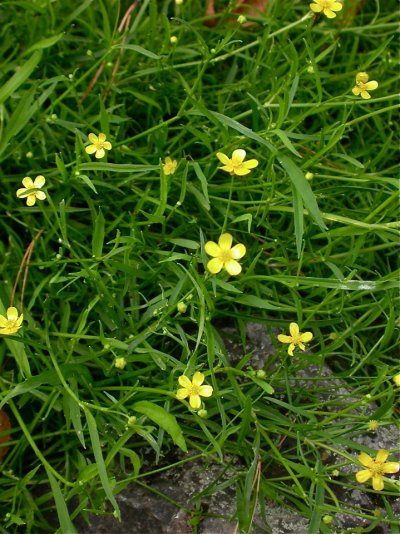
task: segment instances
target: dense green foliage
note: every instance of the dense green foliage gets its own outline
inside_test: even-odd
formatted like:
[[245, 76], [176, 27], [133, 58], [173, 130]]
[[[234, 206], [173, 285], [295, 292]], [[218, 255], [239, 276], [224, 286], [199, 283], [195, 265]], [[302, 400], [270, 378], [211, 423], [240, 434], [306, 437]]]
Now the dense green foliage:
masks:
[[[62, 532], [73, 532], [72, 521], [84, 510], [101, 510], [106, 499], [119, 515], [115, 495], [129, 483], [148, 473], [141, 466], [145, 449], [156, 469], [161, 456], [180, 447], [182, 464], [199, 455], [223, 463], [236, 456], [244, 466], [233, 479], [239, 497], [238, 520], [243, 533], [249, 530], [254, 502], [267, 498], [296, 509], [323, 532], [332, 532], [320, 518], [344, 509], [335, 497], [336, 487], [356, 487], [372, 493], [371, 484], [359, 485], [352, 474], [332, 478], [333, 471], [347, 465], [357, 470], [356, 454], [362, 450], [374, 453], [352, 439], [367, 431], [368, 420], [377, 419], [382, 426], [393, 424], [396, 387], [391, 379], [398, 371], [397, 249], [400, 228], [397, 222], [398, 176], [396, 167], [398, 112], [394, 34], [397, 24], [397, 1], [365, 1], [353, 19], [345, 9], [334, 19], [312, 15], [305, 0], [270, 0], [265, 15], [248, 17], [252, 25], [239, 25], [224, 1], [216, 27], [204, 25], [204, 1], [186, 0], [180, 8], [170, 1], [143, 0], [130, 13], [128, 24], [118, 28], [131, 2], [120, 0], [79, 1], [19, 0], [1, 3], [0, 174], [0, 314], [11, 305], [12, 288], [25, 253], [36, 235], [22, 298], [23, 266], [14, 304], [25, 315], [22, 330], [0, 339], [0, 404], [11, 420], [11, 440], [0, 467], [0, 532], [52, 532], [46, 513], [56, 507]], [[204, 242], [218, 239], [225, 230], [246, 247], [240, 276], [207, 273]], [[213, 388], [213, 397], [203, 399], [207, 417], [201, 417], [175, 397], [180, 375], [191, 377], [200, 370]], [[276, 349], [257, 378], [251, 367], [251, 352], [246, 352], [246, 322], [264, 324]], [[355, 393], [347, 399], [331, 392], [340, 386], [315, 379], [315, 387], [305, 387], [296, 376], [311, 364], [326, 365]], [[230, 155], [240, 147], [260, 164], [246, 176], [232, 176], [220, 169], [216, 151]], [[290, 321], [315, 334], [306, 354], [297, 349], [293, 358], [277, 340], [276, 333], [287, 333]], [[47, 199], [29, 207], [15, 194], [25, 176], [45, 175]], [[101, 161], [85, 153], [88, 133], [105, 132], [113, 147]], [[223, 344], [223, 327], [236, 327], [244, 350], [240, 361], [231, 361]], [[358, 71], [366, 71], [380, 85], [367, 101], [351, 93]], [[390, 511], [390, 499], [399, 492], [393, 481], [376, 498]], [[168, 155], [179, 162], [175, 173], [165, 176], [161, 165]], [[350, 509], [349, 514], [377, 521], [371, 510]], [[262, 467], [258, 494], [254, 489], [258, 461]], [[115, 358], [126, 358], [126, 368], [116, 369]], [[179, 301], [188, 305], [184, 314], [176, 310]], [[395, 524], [390, 512], [383, 521]], [[342, 461], [328, 460], [331, 452]]]

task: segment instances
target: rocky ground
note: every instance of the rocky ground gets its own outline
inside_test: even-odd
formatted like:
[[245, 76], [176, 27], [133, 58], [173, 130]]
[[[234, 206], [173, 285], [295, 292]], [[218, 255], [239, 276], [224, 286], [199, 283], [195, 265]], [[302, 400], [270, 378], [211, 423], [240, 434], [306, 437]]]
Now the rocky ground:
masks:
[[[192, 462], [169, 469], [149, 479], [134, 484], [118, 495], [117, 499], [122, 512], [122, 523], [117, 522], [112, 516], [90, 516], [90, 525], [80, 524], [79, 534], [191, 534], [238, 534], [238, 528], [235, 519], [236, 500], [235, 489], [230, 483], [231, 473], [219, 464], [196, 459]], [[308, 531], [308, 521], [291, 510], [265, 502], [265, 520], [256, 512], [252, 533], [293, 534], [319, 534]], [[357, 532], [358, 528], [368, 526], [366, 522], [346, 512], [346, 505], [349, 510], [358, 507], [375, 511], [377, 507], [369, 493], [358, 490], [347, 490], [340, 485], [335, 485], [339, 499], [344, 505], [343, 513], [335, 515], [331, 533]], [[336, 379], [329, 367], [312, 364], [302, 370], [296, 386], [318, 388], [318, 380], [322, 381], [326, 393], [323, 401], [329, 401], [330, 394], [347, 402], [358, 397], [342, 380]], [[251, 366], [256, 369], [263, 368], [267, 360], [274, 357], [274, 348], [266, 329], [261, 325], [249, 323], [246, 330], [247, 342], [246, 352], [252, 352]], [[375, 449], [383, 448], [392, 449], [399, 447], [399, 429], [393, 426], [379, 428], [377, 432], [354, 436], [353, 440]], [[244, 355], [241, 343], [235, 341], [234, 330], [225, 329], [222, 333], [232, 364]], [[382, 523], [370, 531], [376, 534], [389, 534], [394, 531]], [[400, 519], [400, 497], [393, 504], [393, 514]], [[355, 465], [342, 470], [342, 474], [347, 475], [358, 469]], [[341, 458], [332, 456], [328, 461], [341, 464]], [[332, 403], [332, 410], [338, 410], [338, 404]], [[377, 406], [368, 406], [372, 414]], [[383, 509], [379, 509], [384, 516], [388, 512]], [[216, 487], [221, 489], [215, 492]], [[218, 479], [218, 484], [213, 483]]]

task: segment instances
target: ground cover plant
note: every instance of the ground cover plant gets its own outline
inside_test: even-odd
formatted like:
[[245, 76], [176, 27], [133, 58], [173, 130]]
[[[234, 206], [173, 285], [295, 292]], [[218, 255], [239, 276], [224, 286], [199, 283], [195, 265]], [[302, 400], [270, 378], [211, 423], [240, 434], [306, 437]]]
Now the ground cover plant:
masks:
[[[0, 171], [1, 175], [0, 216], [0, 526], [1, 532], [53, 532], [55, 511], [60, 532], [75, 532], [74, 521], [90, 512], [120, 515], [116, 494], [161, 467], [168, 470], [170, 453], [180, 452], [178, 463], [185, 466], [198, 457], [237, 467], [232, 479], [237, 495], [237, 520], [240, 532], [250, 532], [255, 508], [268, 500], [292, 508], [309, 519], [309, 532], [335, 532], [335, 516], [340, 510], [368, 521], [366, 532], [383, 524], [399, 532], [391, 504], [399, 494], [399, 449], [370, 449], [355, 438], [395, 424], [400, 381], [398, 358], [397, 172], [398, 76], [394, 35], [398, 24], [397, 1], [272, 0], [237, 6], [240, 2], [85, 0], [81, 2], [16, 1], [1, 3]], [[266, 326], [275, 348], [262, 369], [255, 370], [246, 347], [246, 325], [250, 320]], [[309, 366], [326, 367], [356, 394], [344, 398], [341, 388], [318, 380], [308, 388], [298, 375]], [[340, 501], [340, 490], [356, 488], [373, 496], [376, 510], [355, 508]], [[235, 326], [244, 351], [240, 360], [232, 362], [225, 347], [223, 330]]]

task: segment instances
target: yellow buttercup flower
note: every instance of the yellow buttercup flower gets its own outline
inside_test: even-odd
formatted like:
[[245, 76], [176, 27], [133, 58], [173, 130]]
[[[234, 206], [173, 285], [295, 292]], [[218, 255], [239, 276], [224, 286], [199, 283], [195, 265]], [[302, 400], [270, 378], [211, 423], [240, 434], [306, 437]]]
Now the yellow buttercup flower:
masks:
[[379, 425], [378, 421], [374, 420], [370, 420], [368, 423], [368, 430], [371, 431], [376, 431], [378, 429]]
[[393, 377], [393, 381], [396, 386], [400, 386], [400, 373], [398, 374]]
[[360, 96], [364, 99], [370, 99], [371, 97], [368, 91], [375, 90], [378, 86], [378, 82], [374, 80], [372, 81], [368, 81], [369, 77], [366, 72], [359, 72], [356, 76], [356, 84], [354, 88], [353, 86], [352, 93], [356, 96], [362, 95]]
[[340, 11], [343, 7], [342, 3], [335, 0], [313, 0], [314, 3], [310, 3], [310, 9], [315, 13], [321, 13], [321, 12], [329, 18], [336, 18], [336, 12]]
[[114, 362], [114, 366], [118, 369], [123, 370], [127, 364], [127, 362], [125, 358], [123, 357], [117, 357]]
[[166, 157], [163, 166], [163, 171], [165, 175], [171, 175], [175, 173], [176, 169], [178, 164], [176, 160], [172, 160], [170, 157]]
[[225, 171], [239, 176], [243, 176], [249, 174], [251, 169], [257, 167], [259, 162], [255, 158], [244, 162], [246, 155], [246, 151], [242, 149], [238, 149], [233, 151], [231, 159], [223, 153], [219, 152], [216, 154], [218, 159], [225, 165], [219, 168]]
[[242, 244], [238, 244], [232, 247], [233, 236], [228, 233], [223, 233], [218, 240], [218, 244], [212, 241], [208, 241], [205, 245], [205, 252], [214, 258], [207, 262], [207, 268], [211, 273], [216, 274], [220, 272], [223, 267], [232, 277], [238, 275], [242, 269], [241, 265], [236, 261], [244, 256], [246, 252], [246, 247]]
[[278, 340], [283, 343], [289, 343], [288, 352], [289, 356], [293, 356], [293, 349], [297, 346], [303, 351], [306, 349], [304, 344], [312, 340], [313, 336], [312, 332], [307, 332], [303, 333], [299, 332], [299, 327], [297, 323], [292, 322], [289, 327], [290, 335], [278, 334]]
[[110, 142], [106, 141], [106, 135], [100, 132], [98, 136], [91, 132], [88, 136], [89, 140], [92, 144], [85, 147], [86, 153], [91, 154], [95, 153], [95, 157], [98, 159], [105, 157], [105, 150], [111, 150], [112, 146]]
[[396, 473], [400, 470], [400, 464], [396, 462], [385, 462], [389, 455], [388, 451], [384, 449], [377, 450], [376, 460], [372, 459], [367, 453], [361, 453], [358, 457], [359, 462], [367, 468], [356, 473], [356, 480], [360, 483], [365, 483], [372, 477], [372, 486], [375, 491], [381, 491], [384, 487], [383, 474]]
[[41, 200], [46, 199], [46, 194], [40, 190], [45, 184], [45, 179], [42, 175], [38, 175], [33, 182], [30, 177], [23, 178], [22, 183], [24, 187], [17, 190], [16, 194], [18, 198], [26, 198], [26, 202], [27, 206], [32, 206], [36, 203], [36, 199]]
[[6, 313], [7, 317], [0, 315], [0, 334], [7, 335], [13, 334], [17, 332], [21, 327], [23, 319], [23, 313], [19, 316], [16, 307], [9, 307]]
[[183, 375], [178, 378], [178, 381], [182, 388], [178, 389], [176, 394], [176, 398], [180, 400], [187, 399], [185, 398], [189, 397], [189, 404], [194, 410], [198, 410], [201, 406], [201, 401], [200, 397], [210, 397], [213, 392], [213, 388], [208, 385], [202, 385], [205, 379], [204, 375], [200, 372], [195, 372], [191, 382], [187, 376]]

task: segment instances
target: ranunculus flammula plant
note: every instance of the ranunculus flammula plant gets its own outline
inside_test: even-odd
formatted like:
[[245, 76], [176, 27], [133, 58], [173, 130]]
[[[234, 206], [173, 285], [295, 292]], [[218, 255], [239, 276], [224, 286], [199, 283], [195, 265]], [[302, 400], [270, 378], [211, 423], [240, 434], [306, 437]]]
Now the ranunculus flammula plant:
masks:
[[223, 165], [220, 169], [230, 173], [233, 175], [243, 176], [249, 174], [252, 169], [258, 166], [258, 160], [252, 159], [245, 161], [246, 151], [242, 149], [238, 149], [233, 151], [231, 158], [219, 151], [216, 155]]
[[0, 314], [0, 334], [6, 335], [10, 335], [16, 333], [20, 328], [22, 324], [23, 318], [23, 314], [19, 315], [17, 309], [14, 307], [9, 307], [6, 313], [6, 317]]
[[26, 198], [26, 202], [27, 206], [33, 206], [36, 202], [36, 200], [46, 200], [46, 194], [40, 190], [45, 184], [45, 180], [44, 176], [40, 175], [35, 178], [34, 182], [30, 177], [23, 178], [22, 183], [24, 187], [17, 190], [16, 194], [18, 198]]
[[355, 96], [360, 96], [364, 99], [370, 99], [371, 97], [368, 91], [375, 90], [378, 86], [378, 82], [374, 80], [368, 81], [369, 77], [366, 72], [359, 72], [356, 76], [356, 85], [353, 87], [352, 92]]
[[181, 400], [185, 399], [189, 396], [189, 403], [192, 409], [197, 410], [201, 407], [201, 397], [210, 397], [213, 392], [212, 386], [206, 385], [202, 385], [205, 378], [203, 373], [199, 372], [195, 372], [191, 381], [187, 376], [183, 375], [178, 378], [179, 385], [183, 387], [177, 390], [176, 397], [177, 399]]
[[280, 342], [289, 344], [288, 351], [288, 355], [293, 356], [294, 347], [298, 346], [303, 352], [306, 349], [304, 344], [312, 340], [313, 336], [312, 332], [306, 332], [302, 333], [299, 331], [299, 327], [297, 323], [291, 322], [289, 328], [290, 335], [279, 334], [278, 339]]
[[88, 138], [91, 144], [85, 147], [86, 153], [91, 154], [95, 153], [95, 158], [100, 159], [105, 156], [105, 150], [111, 150], [112, 146], [110, 142], [106, 141], [106, 135], [100, 132], [98, 136], [93, 133], [88, 134]]
[[219, 273], [223, 268], [232, 276], [236, 276], [241, 272], [242, 268], [237, 260], [243, 257], [247, 251], [243, 244], [238, 244], [232, 247], [233, 238], [231, 234], [225, 233], [219, 237], [218, 244], [212, 241], [208, 241], [205, 245], [205, 252], [213, 258], [207, 264], [207, 270], [214, 274]]
[[336, 18], [336, 12], [340, 11], [343, 7], [342, 3], [335, 0], [314, 0], [310, 5], [311, 10], [316, 13], [321, 13], [321, 12], [329, 18]]
[[364, 483], [372, 478], [372, 486], [375, 491], [380, 491], [384, 489], [384, 484], [383, 475], [397, 473], [400, 469], [400, 464], [397, 462], [386, 462], [390, 452], [384, 449], [377, 450], [375, 461], [371, 456], [363, 452], [358, 457], [359, 462], [366, 468], [356, 473], [356, 480], [360, 483]]

